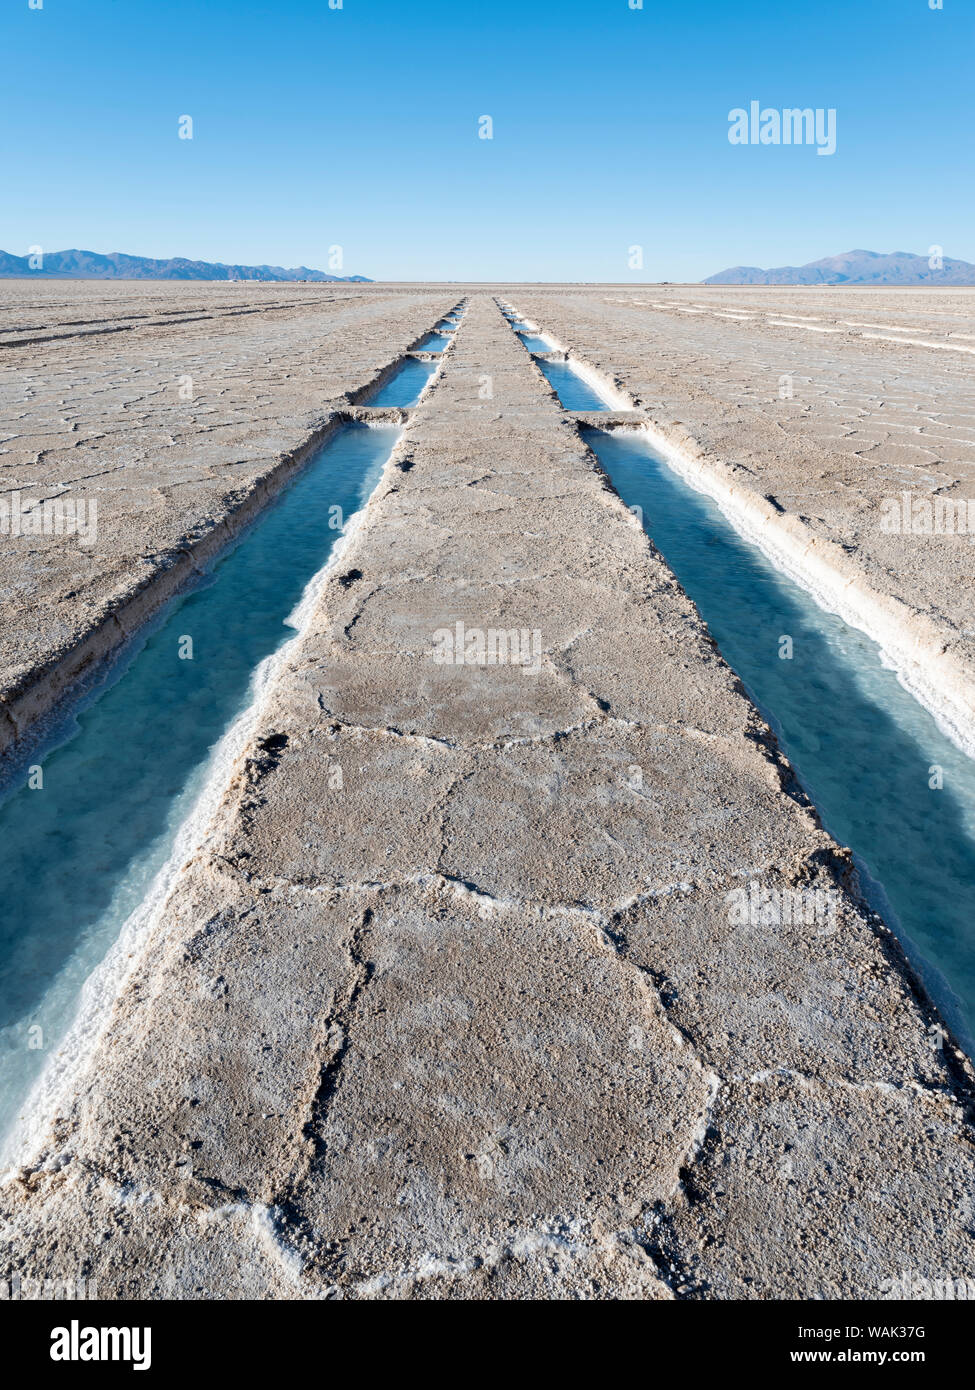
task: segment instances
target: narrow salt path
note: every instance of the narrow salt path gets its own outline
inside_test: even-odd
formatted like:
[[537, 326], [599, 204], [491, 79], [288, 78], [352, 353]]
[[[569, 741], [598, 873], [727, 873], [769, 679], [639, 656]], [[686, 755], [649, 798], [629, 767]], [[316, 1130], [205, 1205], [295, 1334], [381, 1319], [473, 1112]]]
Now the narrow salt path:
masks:
[[[91, 1012], [107, 985], [101, 976], [85, 985], [109, 953], [136, 938], [145, 900], [168, 890], [185, 823], [232, 752], [226, 738], [246, 716], [278, 650], [296, 631], [295, 610], [344, 529], [371, 493], [399, 437], [398, 428], [366, 413], [372, 423], [336, 421], [330, 436], [212, 569], [177, 597], [72, 711], [44, 749], [33, 752], [29, 774], [11, 780], [0, 803], [0, 893], [5, 907], [0, 927], [0, 1155], [15, 1153], [22, 1141], [20, 1113], [40, 1077], [60, 1070], [68, 1028], [79, 1012]], [[437, 370], [437, 363], [408, 356], [392, 366], [380, 390], [384, 406], [412, 406]]]

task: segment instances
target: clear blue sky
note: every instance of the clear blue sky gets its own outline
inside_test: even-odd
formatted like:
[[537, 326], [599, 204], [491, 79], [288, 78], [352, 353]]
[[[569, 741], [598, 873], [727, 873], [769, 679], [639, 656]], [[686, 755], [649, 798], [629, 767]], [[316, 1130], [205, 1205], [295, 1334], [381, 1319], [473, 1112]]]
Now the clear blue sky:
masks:
[[[343, 245], [345, 271], [380, 278], [611, 280], [697, 279], [730, 265], [798, 263], [855, 247], [924, 251], [939, 243], [949, 255], [975, 260], [972, 80], [975, 31], [974, 0], [946, 0], [940, 12], [921, 0], [652, 0], [632, 11], [627, 0], [347, 0], [335, 11], [323, 0], [44, 0], [40, 11], [23, 0], [3, 0], [1, 248], [23, 255], [30, 245], [323, 268], [331, 244]], [[757, 98], [765, 106], [836, 107], [839, 149], [831, 158], [806, 147], [736, 147], [728, 143], [728, 111]], [[644, 270], [627, 268], [627, 247], [644, 246]], [[193, 116], [194, 140], [177, 139], [178, 117]], [[493, 117], [494, 140], [476, 138], [481, 115]]]

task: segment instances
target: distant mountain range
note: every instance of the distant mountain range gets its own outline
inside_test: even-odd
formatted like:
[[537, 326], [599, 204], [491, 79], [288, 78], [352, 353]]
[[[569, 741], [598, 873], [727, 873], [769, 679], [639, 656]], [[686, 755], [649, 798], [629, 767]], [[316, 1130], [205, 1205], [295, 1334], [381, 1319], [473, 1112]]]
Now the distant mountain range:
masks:
[[859, 249], [799, 266], [787, 266], [765, 270], [757, 267], [737, 266], [707, 278], [703, 283], [713, 285], [807, 285], [824, 284], [929, 285], [944, 286], [975, 285], [975, 264], [944, 257], [941, 268], [931, 268], [929, 257], [905, 252], [881, 253]]
[[72, 249], [44, 254], [40, 268], [31, 268], [29, 256], [20, 257], [0, 250], [0, 277], [65, 278], [89, 279], [265, 281], [334, 281], [371, 283], [362, 275], [338, 276], [302, 266], [289, 269], [269, 265], [249, 266], [207, 262], [179, 257], [163, 260], [115, 252], [106, 254], [83, 250]]

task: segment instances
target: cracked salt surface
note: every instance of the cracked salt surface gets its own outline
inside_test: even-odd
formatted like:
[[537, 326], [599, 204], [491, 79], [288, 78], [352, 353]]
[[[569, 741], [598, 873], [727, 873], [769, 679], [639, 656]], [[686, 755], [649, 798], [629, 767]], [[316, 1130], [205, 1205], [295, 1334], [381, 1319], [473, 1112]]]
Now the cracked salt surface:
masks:
[[309, 583], [326, 562], [343, 525], [365, 503], [400, 435], [396, 427], [350, 424], [333, 437], [197, 589], [177, 600], [116, 675], [76, 712], [67, 736], [43, 761], [43, 791], [22, 787], [10, 792], [0, 810], [0, 889], [7, 904], [0, 935], [0, 1059], [4, 1083], [0, 1107], [0, 1136], [9, 1133], [26, 1096], [70, 1022], [83, 984], [139, 906], [172, 853], [179, 829], [200, 796], [222, 735], [250, 704], [261, 666], [294, 634], [294, 611]]
[[[701, 614], [720, 649], [767, 720], [830, 833], [855, 851], [868, 901], [897, 932], [933, 996], [969, 1050], [975, 1035], [975, 949], [970, 906], [975, 887], [975, 764], [939, 728], [934, 718], [900, 683], [871, 638], [824, 609], [735, 530], [714, 501], [685, 484], [636, 432], [590, 430], [583, 433], [626, 505], [641, 507], [645, 528]], [[943, 785], [930, 786], [938, 767]]]

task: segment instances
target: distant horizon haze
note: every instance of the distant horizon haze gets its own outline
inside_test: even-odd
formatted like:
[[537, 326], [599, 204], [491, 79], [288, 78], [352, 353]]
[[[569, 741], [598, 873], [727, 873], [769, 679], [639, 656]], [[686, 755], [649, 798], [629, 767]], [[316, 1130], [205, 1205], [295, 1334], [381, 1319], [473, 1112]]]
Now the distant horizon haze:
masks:
[[[861, 249], [819, 259], [802, 266], [787, 265], [765, 269], [748, 265], [734, 266], [697, 282], [651, 281], [453, 281], [440, 277], [418, 283], [496, 284], [501, 283], [563, 283], [621, 285], [680, 285], [725, 287], [851, 285], [954, 287], [975, 285], [975, 264], [944, 255], [942, 248], [932, 247], [928, 256], [902, 252], [882, 253]], [[308, 266], [286, 268], [265, 263], [253, 266], [194, 260], [186, 257], [151, 259], [120, 252], [100, 253], [78, 248], [18, 258], [0, 247], [0, 279], [20, 278], [62, 281], [68, 279], [184, 283], [196, 282], [290, 284], [308, 282], [333, 285], [343, 283], [415, 283], [393, 279], [381, 281], [359, 274], [340, 276]]]

